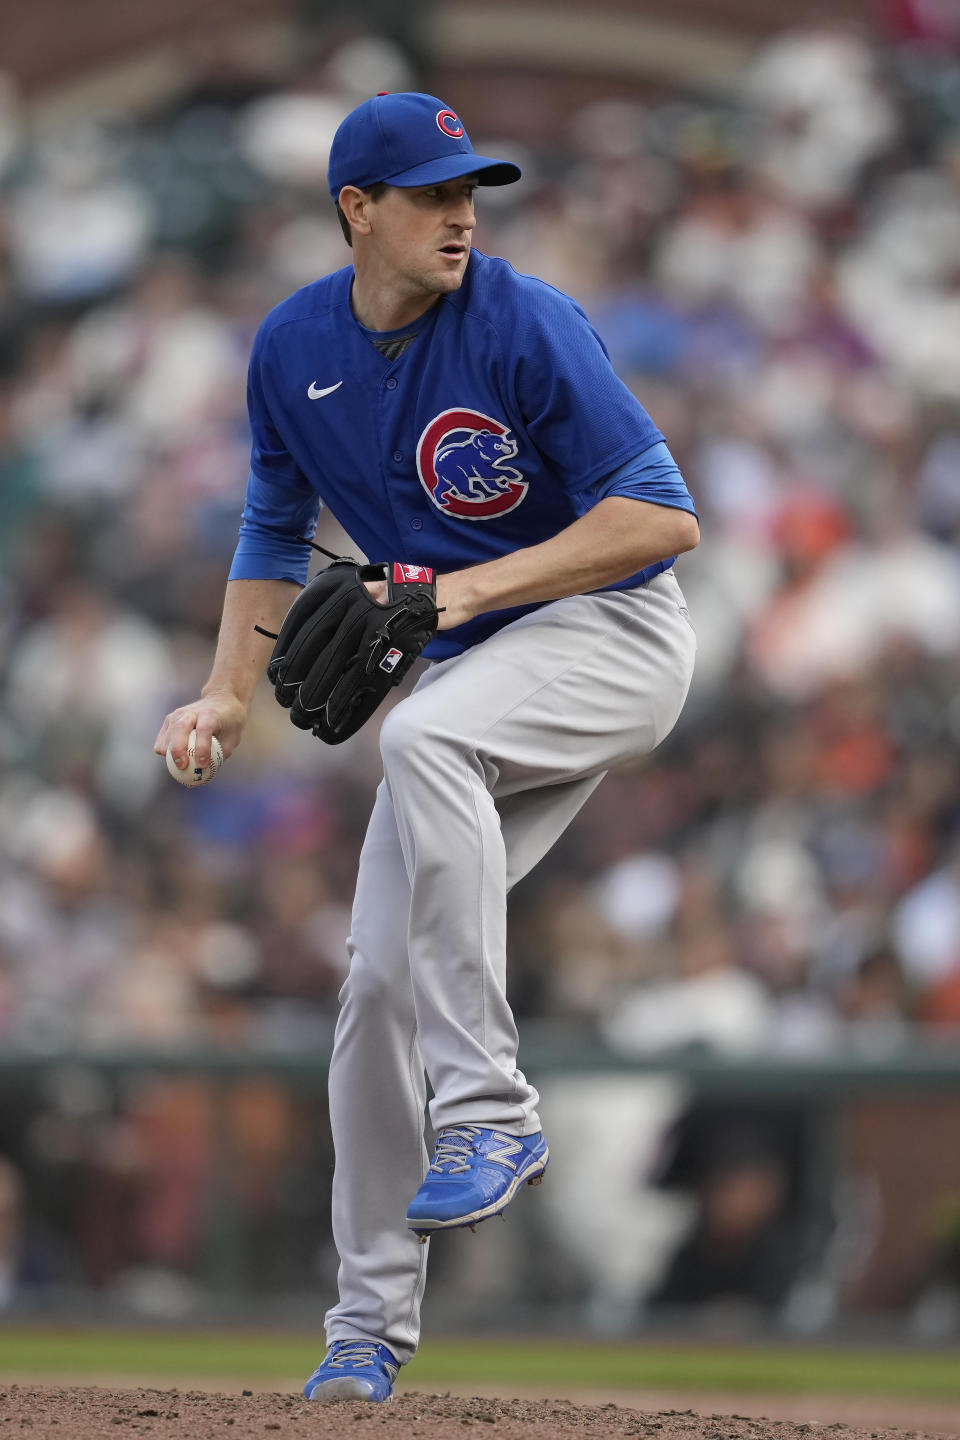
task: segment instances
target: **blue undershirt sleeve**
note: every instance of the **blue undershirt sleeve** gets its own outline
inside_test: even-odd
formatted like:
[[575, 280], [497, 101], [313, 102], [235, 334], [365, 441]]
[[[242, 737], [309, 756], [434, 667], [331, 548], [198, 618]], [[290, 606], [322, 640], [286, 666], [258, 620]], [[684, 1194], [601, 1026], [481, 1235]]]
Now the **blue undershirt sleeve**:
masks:
[[602, 499], [612, 495], [620, 495], [697, 514], [692, 497], [666, 444], [660, 441], [572, 497], [579, 515], [584, 514]]
[[305, 585], [311, 552], [299, 537], [311, 538], [315, 532], [320, 503], [318, 495], [305, 481], [300, 486], [288, 479], [266, 480], [251, 470], [248, 482], [238, 543], [228, 579], [278, 579]]

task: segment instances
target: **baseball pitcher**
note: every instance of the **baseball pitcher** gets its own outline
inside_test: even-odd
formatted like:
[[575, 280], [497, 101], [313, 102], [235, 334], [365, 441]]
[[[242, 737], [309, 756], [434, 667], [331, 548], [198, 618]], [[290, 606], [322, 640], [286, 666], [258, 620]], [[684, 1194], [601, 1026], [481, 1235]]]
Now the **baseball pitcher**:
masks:
[[[458, 113], [426, 93], [379, 94], [346, 116], [331, 146], [328, 183], [354, 263], [301, 289], [266, 316], [251, 350], [248, 393], [253, 458], [213, 671], [200, 699], [166, 716], [155, 747], [185, 765], [188, 736], [195, 729], [195, 764], [206, 766], [215, 734], [227, 756], [238, 745], [257, 679], [265, 669], [294, 723], [333, 745], [356, 732], [421, 652], [431, 663], [410, 695], [388, 712], [381, 731], [383, 774], [360, 860], [345, 981], [329, 1080], [334, 1143], [333, 1230], [340, 1259], [339, 1299], [326, 1316], [327, 1355], [304, 1388], [308, 1398], [384, 1401], [416, 1347], [430, 1236], [495, 1216], [549, 1163], [535, 1089], [517, 1067], [518, 1033], [505, 995], [507, 894], [555, 842], [610, 767], [653, 750], [676, 723], [691, 679], [695, 642], [672, 563], [700, 538], [693, 502], [661, 433], [615, 372], [585, 314], [567, 295], [471, 248], [476, 187], [516, 182], [516, 165], [475, 154]], [[339, 559], [304, 584], [319, 505], [326, 505], [372, 563]]]

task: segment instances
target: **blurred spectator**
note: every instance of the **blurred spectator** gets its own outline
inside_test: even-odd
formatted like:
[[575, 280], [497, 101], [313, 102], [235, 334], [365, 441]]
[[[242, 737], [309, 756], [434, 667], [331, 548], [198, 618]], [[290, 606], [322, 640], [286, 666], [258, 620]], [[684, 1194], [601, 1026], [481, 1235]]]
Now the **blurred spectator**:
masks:
[[782, 33], [762, 48], [746, 77], [745, 98], [755, 117], [752, 162], [759, 177], [810, 208], [842, 202], [855, 190], [861, 168], [891, 145], [896, 136], [896, 115], [883, 87], [875, 56], [858, 32], [839, 28]]
[[21, 1298], [37, 1293], [63, 1277], [64, 1267], [56, 1245], [49, 1237], [41, 1236], [39, 1229], [28, 1217], [24, 1181], [19, 1168], [9, 1159], [0, 1153], [0, 1313], [12, 1308]]
[[802, 1200], [803, 1120], [798, 1112], [773, 1105], [765, 1108], [704, 1103], [693, 1107], [674, 1126], [657, 1182], [665, 1188], [692, 1192], [697, 1202], [697, 1219], [687, 1239], [681, 1244], [659, 1289], [651, 1297], [652, 1306], [708, 1305], [721, 1307], [726, 1332], [735, 1313], [750, 1316], [751, 1310], [770, 1311], [783, 1306], [803, 1262], [806, 1249]]
[[741, 965], [732, 934], [726, 924], [714, 877], [706, 870], [689, 866], [678, 901], [673, 952], [669, 957], [668, 975], [619, 996], [614, 1011], [605, 1019], [604, 1034], [613, 1048], [627, 1055], [648, 1055], [671, 1050], [703, 1049], [729, 1055], [744, 1055], [767, 1047], [772, 1019], [771, 1001], [764, 985]]
[[34, 145], [31, 168], [14, 188], [10, 207], [12, 255], [15, 280], [27, 298], [48, 302], [69, 302], [100, 296], [127, 280], [146, 257], [152, 233], [152, 208], [141, 187], [120, 174], [109, 137], [98, 126], [81, 124], [54, 133]]
[[10, 1162], [0, 1158], [0, 1311], [8, 1307], [18, 1286], [22, 1260], [23, 1238], [23, 1208], [22, 1183], [19, 1175]]

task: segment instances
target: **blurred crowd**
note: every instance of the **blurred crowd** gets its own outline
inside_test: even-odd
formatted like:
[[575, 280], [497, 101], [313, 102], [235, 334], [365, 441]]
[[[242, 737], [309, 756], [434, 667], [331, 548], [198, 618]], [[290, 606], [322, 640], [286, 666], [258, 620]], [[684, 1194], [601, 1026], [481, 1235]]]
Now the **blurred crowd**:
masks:
[[[618, 368], [664, 432], [699, 506], [703, 543], [677, 568], [699, 637], [698, 675], [679, 729], [651, 762], [607, 778], [558, 847], [515, 892], [510, 978], [518, 1016], [584, 1020], [631, 1056], [696, 1045], [731, 1054], [889, 1053], [917, 1038], [960, 1034], [960, 34], [942, 28], [870, 36], [842, 27], [779, 33], [756, 50], [735, 100], [691, 93], [598, 101], [565, 117], [543, 144], [469, 129], [479, 151], [514, 154], [526, 172], [521, 185], [482, 193], [476, 244], [572, 293], [592, 317]], [[367, 35], [341, 44], [284, 88], [251, 70], [211, 76], [147, 116], [100, 115], [64, 128], [30, 126], [10, 85], [0, 92], [0, 1042], [32, 1052], [222, 1047], [309, 1052], [330, 1037], [344, 967], [352, 878], [379, 770], [375, 724], [333, 751], [304, 735], [261, 693], [244, 743], [214, 786], [192, 793], [171, 784], [151, 745], [164, 713], [196, 693], [209, 668], [248, 467], [245, 362], [259, 320], [284, 294], [349, 260], [325, 188], [326, 146], [343, 112], [376, 90], [432, 87], [393, 44]], [[322, 517], [318, 540], [350, 549], [330, 516]]]

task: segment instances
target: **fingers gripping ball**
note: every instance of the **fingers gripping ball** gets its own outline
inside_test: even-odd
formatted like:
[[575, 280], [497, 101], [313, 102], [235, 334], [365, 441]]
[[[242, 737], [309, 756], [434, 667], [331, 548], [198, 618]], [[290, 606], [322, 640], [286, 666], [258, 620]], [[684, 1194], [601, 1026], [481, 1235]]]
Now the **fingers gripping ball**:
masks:
[[[292, 723], [330, 744], [339, 743], [358, 731], [393, 687], [399, 683], [436, 631], [438, 622], [434, 573], [427, 567], [399, 562], [360, 566], [351, 561], [338, 560], [313, 579], [299, 595], [284, 620], [267, 671], [279, 703], [290, 711]], [[368, 581], [386, 581], [385, 596], [377, 601], [365, 587]]]
[[212, 736], [210, 762], [204, 767], [197, 766], [195, 753], [196, 739], [196, 731], [192, 730], [188, 738], [187, 763], [182, 769], [176, 765], [170, 747], [166, 752], [166, 765], [171, 776], [179, 783], [185, 786], [192, 787], [203, 785], [214, 779], [222, 766], [224, 759], [222, 747], [217, 737]]

